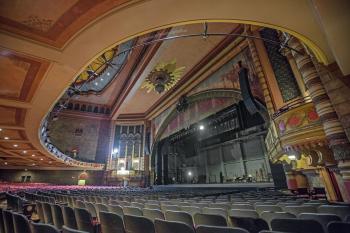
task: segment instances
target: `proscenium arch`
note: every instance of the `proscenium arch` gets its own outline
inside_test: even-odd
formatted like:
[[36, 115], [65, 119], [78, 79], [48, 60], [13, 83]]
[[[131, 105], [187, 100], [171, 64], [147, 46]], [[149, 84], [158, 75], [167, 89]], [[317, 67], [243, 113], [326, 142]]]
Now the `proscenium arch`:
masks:
[[[60, 50], [55, 49], [20, 38], [14, 38], [7, 34], [1, 34], [0, 39], [4, 47], [42, 59], [49, 60], [51, 64], [36, 92], [27, 113], [24, 125], [26, 130], [27, 136], [31, 139], [31, 143], [43, 153], [48, 154], [45, 148], [40, 144], [38, 131], [41, 122], [49, 110], [73, 80], [84, 68], [89, 63], [104, 51], [125, 41], [147, 33], [165, 28], [194, 23], [213, 22], [238, 23], [256, 25], [273, 28], [290, 33], [306, 44], [320, 61], [327, 64], [330, 58], [332, 61], [331, 53], [321, 29], [316, 21], [311, 7], [308, 1], [281, 0], [270, 0], [268, 7], [265, 1], [255, 0], [240, 1], [232, 0], [223, 0], [219, 3], [211, 0], [151, 0], [149, 1], [139, 1], [129, 7], [112, 10], [83, 28]], [[295, 12], [298, 12], [298, 17], [295, 17]]]

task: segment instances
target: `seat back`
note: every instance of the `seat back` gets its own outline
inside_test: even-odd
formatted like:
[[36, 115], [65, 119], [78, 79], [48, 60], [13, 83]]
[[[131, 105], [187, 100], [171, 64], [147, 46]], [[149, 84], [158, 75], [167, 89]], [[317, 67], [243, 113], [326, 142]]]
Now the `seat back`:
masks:
[[166, 210], [165, 215], [166, 220], [171, 221], [181, 222], [186, 224], [190, 226], [191, 227], [193, 227], [194, 223], [193, 224], [193, 219], [191, 215], [189, 213], [180, 211], [167, 211]]
[[52, 216], [51, 207], [49, 203], [45, 202], [42, 203], [44, 218], [44, 222], [47, 224], [53, 224], [53, 220]]
[[125, 215], [124, 214], [124, 219], [125, 229], [126, 233], [155, 233], [155, 230], [154, 225], [152, 221], [146, 218], [141, 216]]
[[158, 233], [195, 233], [193, 227], [181, 222], [171, 221], [169, 221], [157, 219], [155, 221], [155, 231]]
[[226, 218], [227, 218], [227, 211], [226, 209], [218, 208], [213, 208], [205, 207], [202, 209], [202, 213], [206, 214], [221, 215]]
[[335, 214], [342, 218], [344, 221], [349, 214], [350, 216], [350, 208], [349, 206], [345, 206], [327, 205], [323, 205], [318, 207], [318, 212], [321, 213]]
[[163, 212], [159, 211], [161, 210], [156, 209], [152, 209], [144, 208], [143, 211], [143, 216], [149, 219], [154, 222], [155, 219], [160, 219], [164, 220], [165, 218]]
[[200, 213], [201, 213], [201, 209], [199, 207], [193, 206], [181, 206], [182, 211], [184, 211], [192, 215], [193, 216], [195, 215], [193, 214]]
[[64, 224], [63, 216], [61, 208], [62, 207], [56, 204], [51, 204], [51, 210], [52, 214], [53, 222], [56, 228], [61, 229]]
[[231, 209], [247, 209], [254, 210], [254, 206], [249, 204], [232, 204], [231, 207]]
[[131, 206], [134, 207], [136, 207], [142, 209], [144, 208], [144, 204], [137, 202], [131, 202]]
[[242, 209], [233, 209], [229, 210], [229, 216], [234, 217], [246, 217], [257, 218], [259, 217], [258, 213], [254, 210]]
[[260, 214], [264, 211], [278, 212], [282, 212], [282, 208], [280, 206], [274, 205], [255, 205], [255, 210]]
[[287, 206], [283, 208], [285, 212], [291, 213], [297, 216], [302, 213], [317, 213], [317, 208], [314, 206], [307, 206], [303, 205], [301, 206]]
[[144, 208], [153, 209], [159, 209], [160, 210], [161, 209], [160, 205], [156, 204], [149, 203], [145, 203]]
[[328, 233], [349, 233], [350, 229], [350, 223], [342, 222], [330, 222], [328, 225]]
[[281, 231], [290, 232], [292, 228], [293, 233], [306, 233], [304, 232], [311, 233], [326, 233], [320, 223], [314, 220], [306, 219], [286, 219], [280, 218], [282, 219], [273, 219], [271, 222], [271, 226], [272, 230], [277, 231]]
[[86, 208], [90, 214], [91, 216], [91, 217], [95, 218], [99, 217], [97, 215], [97, 212], [93, 203], [89, 202], [86, 202], [85, 204]]
[[108, 205], [108, 211], [118, 215], [122, 217], [124, 215], [123, 210], [123, 208], [121, 206], [117, 205]]
[[6, 233], [14, 233], [13, 216], [12, 211], [8, 210], [3, 210], [3, 217], [4, 225], [4, 229]]
[[61, 208], [62, 212], [64, 225], [69, 228], [77, 229], [77, 225], [75, 216], [74, 211], [71, 207], [67, 206], [62, 206]]
[[45, 221], [44, 216], [44, 212], [42, 202], [38, 201], [36, 201], [36, 212], [39, 217], [40, 221], [40, 222], [44, 223]]
[[139, 216], [143, 216], [142, 210], [141, 209], [137, 207], [125, 206], [124, 208], [123, 206], [123, 211], [124, 215], [130, 215]]
[[201, 225], [218, 226], [227, 226], [227, 222], [226, 218], [221, 215], [206, 214], [202, 213], [198, 213], [194, 215], [194, 221], [195, 225]]
[[107, 205], [100, 203], [96, 203], [98, 204], [94, 204], [94, 205], [98, 219], [100, 219], [99, 212], [102, 211], [108, 212], [108, 208]]
[[0, 208], [0, 231], [1, 233], [5, 233], [4, 224], [3, 214], [3, 210], [4, 209]]
[[260, 218], [242, 217], [230, 216], [229, 218], [231, 223], [233, 226], [245, 229], [249, 232], [252, 233], [258, 233], [262, 230], [269, 230], [269, 228], [268, 223], [264, 220]]
[[181, 211], [181, 208], [179, 206], [175, 205], [162, 205], [161, 208], [163, 211]]
[[55, 227], [53, 225], [40, 223], [35, 223], [31, 222], [30, 226], [31, 230], [31, 233], [60, 233], [60, 231]]
[[85, 231], [74, 230], [76, 229], [68, 228], [67, 226], [63, 226], [62, 229], [63, 230], [62, 233], [89, 233]]
[[269, 225], [270, 226], [271, 226], [271, 222], [273, 219], [280, 218], [296, 218], [296, 216], [290, 213], [284, 212], [275, 212], [263, 211], [260, 215], [260, 217], [266, 221]]
[[77, 200], [75, 203], [75, 208], [86, 208], [85, 202], [81, 201], [82, 200]]
[[120, 216], [116, 214], [103, 211], [101, 211], [99, 212], [101, 228], [102, 232], [107, 232], [120, 233], [124, 233], [125, 230], [124, 227], [122, 216]]
[[92, 217], [88, 210], [80, 208], [74, 208], [74, 212], [77, 224], [77, 229], [82, 231], [86, 231], [90, 233], [94, 233], [94, 227], [92, 223]]
[[301, 219], [311, 219], [315, 220], [320, 223], [323, 227], [325, 231], [326, 233], [327, 231], [327, 227], [330, 222], [335, 221], [341, 221], [341, 219], [339, 216], [332, 214], [313, 213], [303, 213], [298, 216]]
[[227, 210], [231, 208], [231, 204], [227, 203], [210, 203], [209, 206], [211, 208], [221, 208]]
[[29, 222], [26, 216], [17, 213], [13, 213], [13, 219], [14, 233], [31, 233], [30, 228]]
[[196, 228], [196, 233], [250, 233], [244, 229], [240, 228], [232, 227], [228, 227], [210, 226], [201, 225]]

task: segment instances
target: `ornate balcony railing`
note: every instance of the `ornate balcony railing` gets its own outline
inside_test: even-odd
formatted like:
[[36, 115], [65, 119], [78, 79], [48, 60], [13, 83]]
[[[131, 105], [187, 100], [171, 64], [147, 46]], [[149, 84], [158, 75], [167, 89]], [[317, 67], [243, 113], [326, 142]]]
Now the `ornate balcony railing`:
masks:
[[274, 161], [284, 154], [286, 154], [290, 151], [302, 151], [314, 147], [326, 145], [326, 140], [323, 128], [319, 117], [312, 102], [307, 99], [299, 99], [292, 102], [282, 108], [273, 115], [268, 134], [265, 140], [270, 159]]
[[105, 166], [105, 164], [80, 161], [71, 157], [67, 155], [61, 151], [52, 143], [48, 134], [48, 117], [46, 117], [41, 126], [40, 135], [41, 144], [45, 147], [50, 154], [56, 158], [62, 161], [69, 166], [80, 167], [84, 169], [103, 170]]

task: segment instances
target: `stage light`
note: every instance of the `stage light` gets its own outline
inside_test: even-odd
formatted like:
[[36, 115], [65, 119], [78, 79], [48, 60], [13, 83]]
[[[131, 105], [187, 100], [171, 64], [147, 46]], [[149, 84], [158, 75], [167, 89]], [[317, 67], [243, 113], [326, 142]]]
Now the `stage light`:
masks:
[[205, 129], [204, 125], [200, 125], [199, 128], [200, 130], [204, 130]]
[[190, 170], [188, 173], [188, 176], [192, 176], [192, 172]]
[[114, 148], [112, 152], [112, 154], [117, 154], [119, 152], [118, 148]]
[[291, 160], [296, 160], [296, 156], [294, 155], [290, 155], [287, 157]]

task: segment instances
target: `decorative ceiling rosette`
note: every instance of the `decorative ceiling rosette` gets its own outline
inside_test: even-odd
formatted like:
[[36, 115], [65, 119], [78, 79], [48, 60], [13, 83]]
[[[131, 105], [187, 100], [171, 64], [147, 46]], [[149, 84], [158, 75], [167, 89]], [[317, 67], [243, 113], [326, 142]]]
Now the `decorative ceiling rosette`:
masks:
[[185, 68], [185, 66], [179, 67], [176, 66], [176, 61], [175, 59], [170, 62], [164, 63], [165, 62], [158, 63], [146, 78], [141, 88], [147, 89], [147, 93], [150, 93], [151, 91], [155, 91], [160, 94], [165, 91], [169, 90], [177, 84], [179, 80], [180, 80]]

